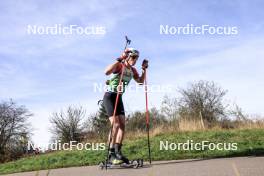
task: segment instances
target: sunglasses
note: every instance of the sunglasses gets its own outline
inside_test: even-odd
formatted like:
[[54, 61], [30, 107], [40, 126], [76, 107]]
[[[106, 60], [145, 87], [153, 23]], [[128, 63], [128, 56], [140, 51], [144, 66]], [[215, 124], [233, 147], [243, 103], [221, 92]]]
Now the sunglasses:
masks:
[[132, 58], [134, 60], [138, 59], [138, 56], [130, 56], [130, 58]]

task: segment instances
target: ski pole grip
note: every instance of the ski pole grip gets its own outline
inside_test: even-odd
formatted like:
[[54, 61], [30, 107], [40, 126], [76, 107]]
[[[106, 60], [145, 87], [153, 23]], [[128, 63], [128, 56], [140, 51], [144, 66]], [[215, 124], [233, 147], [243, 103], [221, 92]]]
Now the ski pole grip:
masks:
[[144, 68], [148, 68], [148, 60], [146, 59], [144, 59], [142, 63], [142, 67]]

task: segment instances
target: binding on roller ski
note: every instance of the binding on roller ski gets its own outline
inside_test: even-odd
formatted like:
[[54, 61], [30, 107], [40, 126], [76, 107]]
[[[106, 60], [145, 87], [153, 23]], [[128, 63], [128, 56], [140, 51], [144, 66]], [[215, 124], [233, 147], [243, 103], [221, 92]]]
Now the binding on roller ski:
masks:
[[[104, 95], [103, 101], [103, 105], [106, 111], [110, 121], [111, 127], [108, 139], [108, 145], [106, 157], [106, 160], [99, 163], [99, 168], [104, 169], [120, 167], [134, 168], [143, 167], [143, 159], [136, 159], [131, 161], [125, 156], [121, 152], [122, 148], [122, 144], [125, 130], [125, 112], [123, 103], [122, 96], [125, 91], [125, 87], [128, 85], [132, 78], [139, 84], [146, 84], [146, 73], [148, 66], [148, 60], [143, 60], [142, 65], [142, 73], [140, 76], [139, 74], [134, 66], [139, 58], [139, 51], [133, 48], [126, 48], [132, 42], [125, 36], [126, 42], [124, 50], [121, 56], [117, 58], [115, 62], [107, 67], [105, 71], [105, 75], [112, 75], [111, 79], [106, 81], [107, 86], [107, 90]], [[149, 136], [149, 122], [148, 107], [147, 86], [145, 86], [146, 106], [146, 127], [148, 135], [148, 142], [147, 142], [149, 153], [149, 161], [151, 165], [150, 147]]]

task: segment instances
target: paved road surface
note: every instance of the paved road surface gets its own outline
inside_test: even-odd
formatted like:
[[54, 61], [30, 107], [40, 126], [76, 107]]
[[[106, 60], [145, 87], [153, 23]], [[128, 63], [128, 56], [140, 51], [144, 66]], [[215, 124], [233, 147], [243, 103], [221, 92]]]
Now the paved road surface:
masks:
[[146, 162], [144, 168], [135, 169], [131, 168], [121, 169], [99, 170], [97, 166], [75, 167], [49, 170], [44, 170], [36, 172], [30, 172], [14, 174], [8, 176], [264, 176], [264, 157], [238, 157], [236, 158], [223, 158], [219, 159], [199, 160], [184, 160], [170, 161], [154, 162], [152, 166], [150, 166]]

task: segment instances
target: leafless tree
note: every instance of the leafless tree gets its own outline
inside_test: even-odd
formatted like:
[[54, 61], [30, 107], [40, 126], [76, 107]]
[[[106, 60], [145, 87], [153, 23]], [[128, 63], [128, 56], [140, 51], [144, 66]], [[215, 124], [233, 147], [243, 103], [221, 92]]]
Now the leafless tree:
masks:
[[181, 96], [182, 96], [179, 101], [179, 112], [181, 116], [192, 118], [198, 118], [200, 121], [200, 118], [209, 123], [209, 124], [218, 120], [225, 116], [225, 111], [226, 107], [224, 105], [223, 101], [223, 97], [226, 95], [227, 91], [218, 86], [213, 82], [205, 81], [199, 81], [199, 82], [191, 84], [188, 88], [184, 89], [180, 89]]
[[248, 118], [246, 114], [245, 115], [242, 109], [239, 105], [235, 104], [234, 104], [232, 109], [229, 110], [229, 114], [232, 118], [233, 116], [233, 120], [240, 121], [244, 121], [244, 122], [248, 120]]
[[[18, 158], [22, 153], [23, 155], [23, 149], [21, 148], [25, 147], [25, 143], [27, 143], [28, 142], [24, 140], [28, 140], [30, 132], [30, 124], [27, 122], [29, 117], [33, 115], [23, 106], [19, 106], [15, 104], [12, 100], [9, 101], [0, 103], [0, 162], [3, 162], [5, 160], [14, 159]], [[20, 153], [17, 152], [17, 150], [22, 150]], [[16, 151], [15, 155], [12, 151]], [[10, 156], [11, 158], [7, 157]]]
[[170, 120], [175, 120], [177, 119], [178, 111], [178, 104], [177, 99], [173, 97], [171, 98], [167, 95], [163, 97], [163, 100], [161, 106], [161, 113]]
[[62, 112], [55, 112], [50, 119], [51, 124], [52, 122], [52, 126], [51, 130], [55, 136], [55, 138], [60, 140], [63, 142], [78, 141], [79, 143], [80, 139], [80, 135], [81, 136], [84, 129], [84, 126], [82, 125], [82, 121], [84, 118], [86, 113], [84, 109], [81, 107], [77, 107], [69, 106], [66, 111], [67, 112], [60, 111]]

